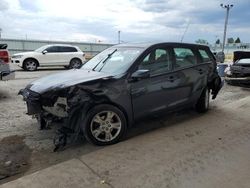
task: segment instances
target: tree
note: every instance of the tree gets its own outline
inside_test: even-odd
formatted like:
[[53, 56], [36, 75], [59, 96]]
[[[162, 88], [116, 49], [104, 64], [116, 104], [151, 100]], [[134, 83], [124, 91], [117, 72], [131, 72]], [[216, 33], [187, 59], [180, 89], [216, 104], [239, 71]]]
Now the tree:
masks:
[[220, 44], [220, 39], [217, 39], [216, 42], [216, 44]]
[[207, 40], [203, 39], [199, 39], [195, 41], [196, 43], [200, 44], [204, 44], [208, 45], [209, 43], [208, 44]]
[[229, 44], [233, 44], [234, 43], [234, 39], [232, 37], [227, 39], [228, 43]]
[[236, 38], [235, 43], [241, 43], [241, 41], [239, 37], [237, 37], [237, 40]]

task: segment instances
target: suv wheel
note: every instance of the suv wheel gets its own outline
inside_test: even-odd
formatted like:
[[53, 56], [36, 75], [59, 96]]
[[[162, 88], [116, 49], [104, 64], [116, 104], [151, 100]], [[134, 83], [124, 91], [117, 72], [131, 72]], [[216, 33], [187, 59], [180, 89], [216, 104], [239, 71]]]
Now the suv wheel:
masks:
[[34, 59], [26, 59], [23, 64], [23, 69], [27, 71], [33, 71], [37, 70], [38, 64], [38, 62]]
[[69, 68], [72, 69], [77, 69], [81, 67], [82, 65], [82, 63], [80, 59], [75, 58], [71, 60], [70, 63]]
[[86, 117], [86, 120], [83, 126], [83, 132], [87, 140], [92, 143], [98, 145], [108, 145], [117, 143], [123, 136], [126, 132], [127, 126], [126, 119], [122, 111], [121, 111], [117, 108], [111, 105], [105, 105], [107, 104], [103, 105], [99, 105], [90, 110]]
[[196, 107], [196, 111], [202, 113], [206, 112], [206, 110], [207, 112], [209, 108], [210, 94], [210, 90], [207, 88], [205, 88], [202, 93], [198, 101], [197, 102]]

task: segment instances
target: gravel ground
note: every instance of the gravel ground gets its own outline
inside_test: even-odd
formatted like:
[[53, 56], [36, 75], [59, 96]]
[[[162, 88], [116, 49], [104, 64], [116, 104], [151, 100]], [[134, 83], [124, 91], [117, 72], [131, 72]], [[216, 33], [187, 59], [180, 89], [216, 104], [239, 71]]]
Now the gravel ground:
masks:
[[[60, 71], [66, 71], [63, 69], [58, 68], [52, 69], [44, 69], [34, 72], [26, 72], [17, 67], [13, 67], [16, 69], [16, 79], [5, 82], [0, 82], [0, 148], [0, 157], [1, 155], [0, 168], [4, 167], [5, 171], [0, 171], [0, 184], [17, 178], [19, 177], [61, 162], [73, 158], [87, 154], [102, 148], [100, 147], [94, 146], [83, 141], [79, 141], [67, 147], [64, 151], [57, 153], [53, 153], [53, 139], [56, 127], [52, 127], [52, 129], [43, 131], [39, 131], [35, 120], [25, 114], [26, 112], [26, 106], [21, 96], [17, 95], [18, 91], [26, 86], [30, 82], [40, 77]], [[139, 124], [129, 131], [128, 138], [132, 138], [145, 133], [153, 129], [157, 129], [165, 126], [166, 121], [173, 125], [198, 114], [192, 111], [187, 111], [189, 112], [171, 115], [163, 118], [150, 120]], [[249, 89], [240, 87], [236, 87], [225, 84], [217, 99], [211, 102], [211, 109], [216, 109], [217, 107], [229, 104], [236, 100], [249, 96]], [[187, 132], [185, 137], [192, 137], [200, 132], [192, 133]]]

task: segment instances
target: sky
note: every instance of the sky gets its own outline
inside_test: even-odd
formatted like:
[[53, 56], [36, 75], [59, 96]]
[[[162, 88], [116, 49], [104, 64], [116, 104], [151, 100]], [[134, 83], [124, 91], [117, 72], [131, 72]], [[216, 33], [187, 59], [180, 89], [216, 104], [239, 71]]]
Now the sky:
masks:
[[118, 32], [120, 30], [121, 42], [143, 42], [164, 41], [179, 42], [183, 36], [183, 42], [194, 42], [198, 39], [206, 39], [209, 43], [213, 43], [219, 38], [222, 42], [226, 10], [220, 7], [221, 3], [235, 5], [230, 11], [227, 37], [240, 38], [242, 42], [250, 42], [250, 0], [69, 0], [0, 0], [0, 25], [2, 38], [9, 38], [51, 40], [58, 40], [88, 42], [117, 43], [118, 39]]

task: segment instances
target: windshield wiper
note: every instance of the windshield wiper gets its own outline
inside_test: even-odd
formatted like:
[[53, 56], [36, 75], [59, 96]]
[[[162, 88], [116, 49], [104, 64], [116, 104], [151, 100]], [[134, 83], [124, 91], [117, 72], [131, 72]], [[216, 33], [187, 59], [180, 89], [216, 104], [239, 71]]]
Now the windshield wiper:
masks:
[[92, 70], [93, 71], [95, 71], [96, 67], [101, 63], [103, 63], [103, 65], [101, 69], [100, 70], [102, 69], [105, 64], [105, 63], [117, 50], [116, 48], [114, 51], [107, 55], [107, 57], [100, 61]]

